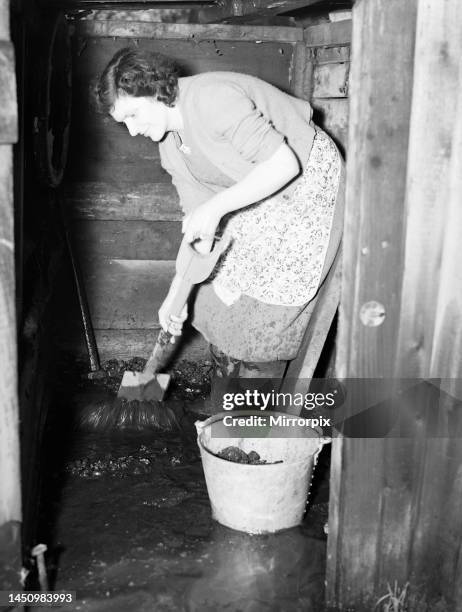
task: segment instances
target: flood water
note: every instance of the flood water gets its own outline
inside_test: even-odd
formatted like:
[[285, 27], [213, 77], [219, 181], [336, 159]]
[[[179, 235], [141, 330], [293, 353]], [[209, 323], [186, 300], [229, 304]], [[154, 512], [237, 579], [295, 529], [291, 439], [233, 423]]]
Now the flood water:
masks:
[[322, 460], [316, 478], [310, 507], [302, 526], [273, 535], [251, 536], [224, 527], [213, 520], [195, 436], [194, 422], [197, 417], [185, 413], [181, 431], [169, 433], [155, 431], [98, 433], [72, 431], [70, 427], [63, 429], [66, 419], [62, 414], [48, 431], [47, 483], [42, 508], [41, 536], [49, 546], [48, 564], [54, 589], [77, 591], [77, 602], [67, 610], [116, 611], [264, 611], [269, 610], [319, 612], [323, 609], [326, 545], [324, 524], [327, 519], [327, 469]]

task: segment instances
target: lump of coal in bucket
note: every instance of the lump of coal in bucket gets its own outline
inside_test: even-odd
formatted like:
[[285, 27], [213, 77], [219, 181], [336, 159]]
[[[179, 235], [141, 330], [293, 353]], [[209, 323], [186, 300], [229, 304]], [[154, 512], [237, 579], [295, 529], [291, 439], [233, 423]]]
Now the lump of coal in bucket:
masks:
[[217, 453], [217, 456], [226, 460], [238, 463], [255, 465], [262, 464], [266, 463], [266, 461], [260, 459], [260, 455], [255, 451], [251, 451], [247, 454], [246, 452], [239, 448], [234, 446], [230, 446], [223, 449]]
[[260, 459], [260, 455], [255, 451], [250, 451], [248, 454], [248, 459], [250, 464], [265, 463], [265, 461], [261, 460]]
[[225, 448], [218, 452], [217, 456], [228, 461], [247, 464], [249, 461], [247, 454], [241, 449], [234, 446], [230, 446]]

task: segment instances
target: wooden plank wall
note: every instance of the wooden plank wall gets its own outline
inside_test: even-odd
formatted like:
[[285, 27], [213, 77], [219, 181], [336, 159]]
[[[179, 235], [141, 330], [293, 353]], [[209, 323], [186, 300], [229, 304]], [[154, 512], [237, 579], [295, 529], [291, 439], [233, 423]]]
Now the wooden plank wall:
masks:
[[[353, 13], [351, 95], [344, 270], [337, 369], [342, 378], [447, 378], [442, 387], [460, 403], [443, 394], [434, 399], [427, 389], [407, 438], [338, 438], [333, 442], [327, 584], [328, 602], [338, 609], [371, 610], [395, 579], [400, 589], [408, 582], [407, 610], [462, 610], [461, 597], [462, 520], [461, 515], [462, 416], [460, 410], [462, 365], [461, 348], [462, 281], [458, 241], [462, 228], [460, 200], [462, 135], [461, 128], [462, 81], [461, 46], [462, 11], [458, 0], [426, 2], [391, 0], [357, 0]], [[364, 325], [360, 314], [369, 301], [380, 302], [384, 315], [378, 325]]]
[[19, 436], [19, 419], [17, 389], [17, 368], [14, 236], [13, 171], [13, 158], [12, 145], [17, 139], [17, 110], [14, 55], [14, 50], [10, 41], [9, 18], [9, 3], [4, 0], [0, 0], [0, 484], [1, 488], [0, 503], [0, 590], [20, 589], [19, 572], [21, 565], [21, 543], [20, 526], [22, 517], [21, 507]]
[[[74, 39], [74, 106], [69, 163], [66, 174], [65, 196], [74, 220], [75, 235], [84, 270], [97, 339], [103, 358], [145, 355], [157, 326], [157, 310], [166, 292], [173, 270], [173, 261], [181, 238], [178, 200], [169, 176], [160, 166], [157, 145], [142, 137], [130, 137], [125, 127], [93, 112], [88, 86], [102, 70], [115, 52], [123, 46], [135, 45], [162, 52], [176, 59], [185, 75], [214, 70], [240, 71], [256, 75], [291, 93], [308, 98], [314, 88], [318, 107], [324, 109], [324, 122], [340, 143], [344, 144], [347, 108], [345, 83], [348, 66], [349, 25], [338, 36], [345, 38], [339, 46], [328, 30], [308, 32], [306, 43], [303, 31], [297, 28], [196, 25], [100, 21], [83, 21], [76, 24]], [[198, 341], [187, 348], [187, 356], [205, 356], [205, 343]], [[317, 34], [315, 42], [309, 42]]]
[[323, 24], [306, 28], [304, 33], [305, 43], [307, 47], [312, 68], [311, 90], [305, 95], [311, 102], [315, 110], [314, 118], [316, 122], [325, 127], [344, 154], [346, 150], [349, 110], [348, 92], [350, 63], [351, 30], [352, 26], [351, 19], [339, 22]]

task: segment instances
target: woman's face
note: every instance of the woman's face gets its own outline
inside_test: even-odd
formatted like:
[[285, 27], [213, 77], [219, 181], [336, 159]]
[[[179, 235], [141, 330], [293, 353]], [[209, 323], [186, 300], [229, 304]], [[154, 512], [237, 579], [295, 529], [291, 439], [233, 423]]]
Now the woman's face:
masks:
[[135, 136], [139, 134], [149, 138], [155, 142], [160, 141], [169, 129], [168, 107], [164, 104], [151, 97], [135, 97], [128, 95], [120, 95], [116, 100], [110, 114], [117, 122], [124, 122], [131, 136]]

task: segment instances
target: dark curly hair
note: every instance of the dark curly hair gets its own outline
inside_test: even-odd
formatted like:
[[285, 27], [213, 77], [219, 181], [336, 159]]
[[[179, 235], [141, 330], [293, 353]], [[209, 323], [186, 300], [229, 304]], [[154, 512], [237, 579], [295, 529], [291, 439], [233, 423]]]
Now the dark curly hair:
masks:
[[178, 94], [178, 68], [173, 60], [159, 53], [143, 50], [136, 48], [127, 47], [120, 50], [114, 55], [93, 87], [93, 92], [97, 109], [101, 112], [106, 113], [110, 112], [117, 98], [122, 92], [135, 97], [154, 97], [169, 107], [173, 107]]

